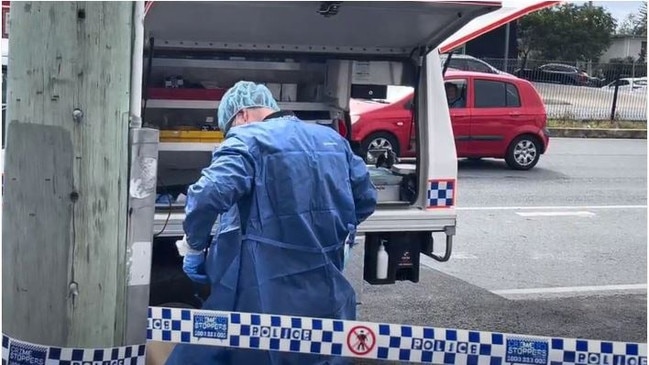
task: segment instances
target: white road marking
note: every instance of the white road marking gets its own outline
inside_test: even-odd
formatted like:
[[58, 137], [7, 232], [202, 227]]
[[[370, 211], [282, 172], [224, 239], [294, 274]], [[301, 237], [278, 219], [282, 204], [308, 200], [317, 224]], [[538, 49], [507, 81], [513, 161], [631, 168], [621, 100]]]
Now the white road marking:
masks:
[[546, 217], [567, 216], [590, 217], [597, 215], [591, 212], [585, 211], [555, 211], [553, 212], [516, 212], [517, 215], [524, 217]]
[[604, 293], [613, 294], [623, 292], [630, 295], [630, 292], [643, 293], [647, 291], [647, 283], [643, 284], [627, 284], [611, 285], [589, 286], [561, 287], [535, 288], [498, 290], [493, 290], [492, 293], [509, 299], [529, 299], [530, 297], [549, 296], [559, 297], [572, 296], [580, 294], [606, 294]]
[[647, 205], [605, 205], [603, 206], [518, 206], [520, 207], [512, 206], [503, 206], [499, 207], [495, 206], [491, 207], [457, 207], [456, 210], [459, 211], [473, 211], [506, 210], [586, 210], [609, 209], [647, 209]]

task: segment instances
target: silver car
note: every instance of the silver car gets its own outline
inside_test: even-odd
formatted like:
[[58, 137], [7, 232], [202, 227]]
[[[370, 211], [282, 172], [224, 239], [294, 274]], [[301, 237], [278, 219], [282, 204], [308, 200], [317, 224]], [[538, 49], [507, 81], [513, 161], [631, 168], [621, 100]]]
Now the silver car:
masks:
[[[495, 74], [509, 74], [500, 70], [486, 62], [472, 56], [463, 54], [453, 54], [449, 66], [451, 68], [464, 71], [468, 71], [488, 73]], [[443, 65], [446, 61], [448, 57], [448, 54], [443, 54], [439, 56]]]

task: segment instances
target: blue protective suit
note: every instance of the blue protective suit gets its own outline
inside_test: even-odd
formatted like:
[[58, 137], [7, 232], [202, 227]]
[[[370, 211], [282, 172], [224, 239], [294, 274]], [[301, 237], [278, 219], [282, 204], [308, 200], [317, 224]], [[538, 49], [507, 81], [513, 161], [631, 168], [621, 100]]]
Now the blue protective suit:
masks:
[[[356, 315], [356, 300], [353, 288], [343, 275], [343, 245], [350, 227], [355, 227], [373, 213], [377, 202], [377, 195], [364, 162], [353, 154], [348, 143], [334, 129], [302, 122], [293, 116], [272, 119], [231, 129], [221, 147], [214, 152], [211, 166], [203, 170], [201, 179], [188, 190], [184, 227], [189, 245], [196, 250], [207, 247], [211, 229], [218, 215], [222, 213], [218, 233], [208, 251], [206, 270], [211, 282], [211, 293], [204, 305], [206, 309], [345, 319], [354, 320]], [[265, 351], [185, 345], [177, 345], [167, 361], [170, 365], [263, 364], [344, 364], [350, 361], [344, 358]]]

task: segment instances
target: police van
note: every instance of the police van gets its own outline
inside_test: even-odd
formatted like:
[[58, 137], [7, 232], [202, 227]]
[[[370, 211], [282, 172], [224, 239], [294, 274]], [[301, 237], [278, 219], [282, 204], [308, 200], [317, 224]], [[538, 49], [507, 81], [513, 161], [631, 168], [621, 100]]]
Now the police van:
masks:
[[[143, 95], [143, 125], [160, 130], [152, 287], [152, 305], [187, 300], [191, 291], [156, 290], [169, 287], [169, 280], [185, 281], [178, 262], [168, 258], [174, 247], [167, 243], [183, 237], [184, 194], [188, 186], [198, 179], [201, 169], [209, 164], [212, 152], [223, 138], [215, 121], [220, 98], [228, 87], [241, 79], [263, 83], [273, 92], [282, 110], [292, 111], [303, 120], [335, 129], [344, 136], [351, 138], [350, 99], [385, 99], [391, 86], [404, 86], [414, 88], [413, 119], [403, 121], [416, 131], [411, 146], [417, 157], [411, 161], [395, 161], [389, 150], [361, 151], [359, 146], [353, 146], [360, 156], [378, 156], [369, 168], [379, 193], [379, 204], [376, 212], [358, 228], [364, 238], [362, 277], [370, 284], [390, 284], [400, 280], [418, 281], [421, 253], [441, 262], [450, 260], [457, 221], [456, 208], [458, 201], [457, 158], [443, 84], [444, 64], [440, 62], [440, 53], [446, 53], [474, 38], [528, 13], [550, 5], [556, 2], [519, 2], [507, 7], [499, 1], [388, 2], [172, 2], [147, 2], [144, 22]], [[387, 275], [376, 275], [379, 245], [384, 245], [388, 254]], [[178, 275], [172, 278], [164, 265], [176, 267]]]
[[[179, 302], [198, 307], [194, 287], [185, 276], [173, 242], [183, 236], [184, 200], [187, 187], [197, 180], [202, 169], [210, 163], [212, 153], [224, 137], [215, 120], [220, 98], [231, 85], [241, 80], [263, 83], [272, 91], [281, 108], [293, 112], [304, 121], [335, 129], [351, 141], [350, 99], [385, 99], [391, 87], [408, 87], [414, 90], [412, 120], [403, 120], [414, 132], [410, 147], [417, 157], [409, 161], [397, 161], [389, 150], [362, 151], [360, 146], [352, 146], [359, 156], [373, 156], [370, 172], [379, 193], [379, 204], [375, 213], [358, 228], [363, 244], [353, 250], [362, 252], [362, 279], [371, 284], [390, 284], [403, 280], [418, 281], [422, 254], [440, 262], [450, 260], [457, 222], [456, 209], [459, 198], [456, 149], [443, 84], [443, 73], [448, 63], [441, 63], [440, 56], [489, 31], [531, 12], [558, 3], [553, 1], [513, 1], [506, 6], [499, 1], [351, 2], [323, 1], [309, 2], [199, 2], [162, 1], [146, 3], [142, 16], [143, 28], [139, 39], [143, 57], [134, 60], [133, 73], [142, 75], [142, 88], [136, 85], [132, 95], [141, 95], [143, 127], [159, 129], [157, 164], [157, 196], [153, 229], [153, 263], [151, 275], [151, 306]], [[380, 245], [387, 250], [387, 272], [376, 272]], [[3, 44], [3, 57], [8, 51]]]

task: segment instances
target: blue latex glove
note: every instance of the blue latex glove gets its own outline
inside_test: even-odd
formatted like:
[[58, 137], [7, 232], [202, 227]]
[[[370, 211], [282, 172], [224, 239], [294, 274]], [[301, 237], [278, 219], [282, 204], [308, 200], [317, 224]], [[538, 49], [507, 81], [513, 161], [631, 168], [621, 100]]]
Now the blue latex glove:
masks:
[[183, 263], [183, 270], [189, 278], [193, 281], [197, 283], [204, 284], [209, 284], [209, 279], [205, 272], [205, 256], [202, 252], [197, 254], [188, 254], [184, 256]]

